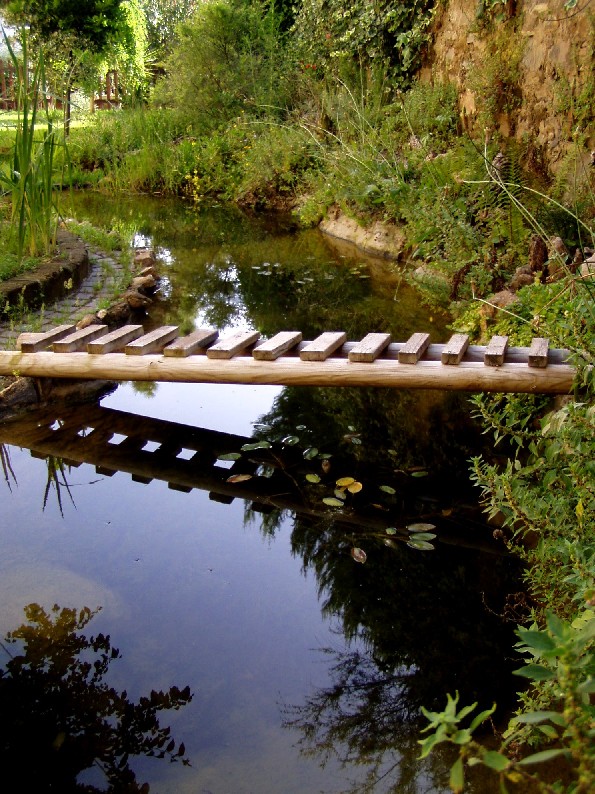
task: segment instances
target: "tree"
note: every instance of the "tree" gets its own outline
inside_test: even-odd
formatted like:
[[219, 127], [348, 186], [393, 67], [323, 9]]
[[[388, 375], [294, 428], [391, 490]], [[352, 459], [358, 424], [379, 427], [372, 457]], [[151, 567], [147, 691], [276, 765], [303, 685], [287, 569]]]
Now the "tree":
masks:
[[11, 24], [28, 27], [29, 35], [33, 45], [46, 50], [46, 70], [63, 84], [66, 101], [65, 125], [68, 132], [71, 107], [71, 93], [76, 82], [83, 82], [88, 85], [97, 82], [97, 74], [102, 70], [122, 65], [132, 88], [137, 88], [144, 81], [144, 61], [146, 46], [145, 21], [137, 0], [0, 0], [4, 15]]
[[[0, 647], [9, 658], [0, 672], [0, 761], [7, 777], [17, 776], [23, 789], [40, 793], [52, 791], [93, 794], [124, 792], [143, 794], [149, 790], [148, 784], [139, 783], [129, 763], [129, 757], [145, 755], [189, 765], [183, 742], [179, 744], [172, 738], [169, 726], [160, 726], [158, 713], [163, 710], [178, 710], [193, 699], [189, 687], [179, 690], [175, 685], [165, 692], [152, 691], [135, 703], [123, 692], [119, 692], [105, 683], [110, 664], [121, 657], [118, 649], [112, 646], [109, 635], [86, 636], [82, 632], [99, 610], [62, 608], [56, 605], [48, 612], [36, 603], [25, 607], [27, 622], [8, 634]], [[106, 790], [76, 782], [78, 774], [92, 767], [101, 771], [108, 785]]]

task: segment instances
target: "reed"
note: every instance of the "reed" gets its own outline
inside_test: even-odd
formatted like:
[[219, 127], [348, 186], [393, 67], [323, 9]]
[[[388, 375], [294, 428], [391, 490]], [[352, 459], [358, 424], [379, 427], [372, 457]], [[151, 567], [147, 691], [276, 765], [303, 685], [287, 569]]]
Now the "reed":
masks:
[[[20, 32], [21, 54], [17, 55], [3, 28], [3, 36], [17, 76], [16, 94], [17, 102], [17, 120], [11, 159], [7, 171], [0, 173], [0, 185], [11, 200], [9, 244], [15, 251], [20, 261], [26, 254], [37, 257], [50, 253], [55, 244], [58, 219], [58, 214], [55, 198], [57, 190], [62, 188], [64, 164], [60, 170], [56, 170], [56, 153], [62, 146], [66, 152], [65, 141], [55, 127], [50, 114], [45, 89], [45, 71], [43, 51], [31, 62], [28, 36], [25, 30]], [[38, 128], [40, 120], [45, 127], [40, 134]], [[63, 163], [68, 162], [66, 153]]]

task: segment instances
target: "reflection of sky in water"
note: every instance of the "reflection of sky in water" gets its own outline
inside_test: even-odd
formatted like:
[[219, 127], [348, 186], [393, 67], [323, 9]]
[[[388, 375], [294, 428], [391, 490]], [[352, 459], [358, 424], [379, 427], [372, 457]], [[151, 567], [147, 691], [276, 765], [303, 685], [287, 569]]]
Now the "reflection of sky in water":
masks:
[[240, 435], [251, 436], [253, 429], [252, 424], [263, 414], [269, 410], [276, 395], [283, 391], [281, 386], [259, 386], [224, 384], [188, 384], [158, 383], [152, 396], [137, 392], [131, 384], [126, 384], [118, 388], [115, 393], [102, 400], [102, 405], [157, 418], [189, 424], [195, 426], [220, 430]]
[[[147, 760], [135, 763], [158, 792], [316, 792], [324, 781], [326, 790], [340, 792], [346, 780], [335, 771], [320, 773], [316, 763], [298, 759], [294, 734], [281, 730], [280, 702], [301, 702], [313, 686], [326, 683], [326, 669], [315, 649], [340, 642], [322, 617], [312, 576], [303, 577], [300, 560], [291, 556], [287, 522], [274, 543], [261, 536], [258, 523], [244, 525], [244, 504], [238, 500], [227, 506], [210, 500], [207, 492], [178, 493], [159, 480], [143, 486], [121, 472], [111, 477], [100, 476], [87, 464], [66, 472], [74, 505], [63, 490], [63, 518], [53, 492], [42, 513], [46, 462], [31, 458], [27, 451], [11, 448], [11, 459], [17, 482], [11, 495], [2, 485], [3, 517], [0, 532], [3, 553], [0, 562], [0, 619], [3, 632], [22, 620], [22, 606], [35, 600], [43, 605], [104, 607], [89, 627], [90, 633], [109, 632], [123, 657], [111, 666], [110, 683], [135, 699], [153, 689], [190, 685], [195, 697], [191, 704], [162, 718], [177, 739], [184, 742], [194, 768]], [[147, 400], [127, 386], [105, 401], [116, 407], [206, 426], [218, 410], [227, 431], [246, 434], [274, 396], [275, 389], [181, 388], [178, 394], [165, 383], [154, 400]]]

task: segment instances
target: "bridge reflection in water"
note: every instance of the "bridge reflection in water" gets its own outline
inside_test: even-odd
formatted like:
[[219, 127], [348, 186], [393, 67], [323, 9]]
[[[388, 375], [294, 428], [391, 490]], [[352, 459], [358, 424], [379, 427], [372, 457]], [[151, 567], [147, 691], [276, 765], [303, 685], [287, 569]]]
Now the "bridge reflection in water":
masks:
[[[339, 510], [331, 510], [323, 503], [320, 490], [314, 493], [305, 477], [314, 470], [299, 448], [277, 443], [260, 445], [251, 438], [138, 415], [88, 403], [82, 406], [58, 406], [52, 410], [38, 411], [0, 425], [0, 444], [30, 449], [33, 456], [58, 458], [65, 467], [77, 467], [84, 463], [95, 466], [97, 473], [109, 477], [118, 472], [130, 473], [133, 481], [146, 484], [154, 480], [166, 481], [171, 490], [187, 492], [197, 489], [208, 491], [210, 500], [230, 504], [237, 498], [245, 500], [250, 510], [260, 513], [289, 511], [304, 519], [332, 521], [337, 528], [384, 534], [395, 522], [402, 525], [412, 521], [432, 521], [439, 542], [500, 554], [504, 551], [503, 544], [495, 541], [476, 507], [440, 504], [440, 496], [432, 493], [431, 477], [423, 481], [424, 497], [420, 516], [419, 487], [403, 472], [397, 473], [396, 489], [398, 497], [388, 506], [352, 503]], [[328, 484], [331, 488], [335, 477], [328, 475]], [[324, 487], [324, 476], [319, 487]]]

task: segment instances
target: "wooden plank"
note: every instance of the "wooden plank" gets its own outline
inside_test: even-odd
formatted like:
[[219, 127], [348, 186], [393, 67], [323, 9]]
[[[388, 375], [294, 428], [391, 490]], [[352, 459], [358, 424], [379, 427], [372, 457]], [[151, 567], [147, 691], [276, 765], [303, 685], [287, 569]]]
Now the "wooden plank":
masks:
[[217, 339], [218, 335], [218, 331], [210, 329], [198, 329], [190, 334], [179, 338], [164, 348], [163, 353], [165, 356], [178, 357], [184, 358], [206, 348], [209, 345]]
[[349, 351], [348, 356], [349, 361], [354, 362], [372, 362], [376, 360], [380, 354], [391, 343], [391, 335], [386, 333], [369, 333]]
[[256, 347], [253, 351], [253, 355], [254, 359], [259, 360], [273, 361], [296, 345], [302, 341], [302, 332], [287, 331], [278, 333], [270, 339], [263, 342]]
[[92, 325], [85, 328], [78, 330], [58, 341], [53, 343], [52, 348], [55, 353], [68, 353], [86, 350], [86, 345], [91, 341], [103, 335], [107, 329], [107, 325]]
[[17, 340], [17, 345], [22, 353], [36, 353], [46, 349], [51, 346], [54, 342], [66, 336], [76, 329], [75, 325], [70, 324], [68, 325], [61, 325], [54, 328], [49, 331], [40, 333], [33, 333], [27, 332], [20, 334]]
[[528, 358], [528, 366], [535, 368], [544, 368], [548, 366], [549, 339], [543, 338], [534, 338], [531, 343]]
[[261, 337], [259, 331], [240, 331], [218, 342], [210, 347], [207, 351], [207, 357], [210, 359], [221, 359], [228, 360], [253, 344]]
[[102, 337], [100, 340], [91, 342], [87, 345], [87, 352], [91, 354], [108, 354], [123, 349], [126, 344], [142, 335], [144, 330], [142, 325], [126, 325], [113, 331]]
[[175, 339], [179, 330], [179, 326], [163, 326], [152, 331], [142, 336], [126, 345], [124, 351], [126, 355], [144, 355], [162, 351], [165, 345]]
[[484, 363], [486, 366], [499, 367], [503, 365], [506, 352], [508, 345], [508, 336], [494, 336], [490, 341], [484, 353]]
[[324, 361], [334, 352], [345, 343], [347, 336], [345, 332], [325, 332], [304, 347], [300, 352], [300, 359], [303, 361]]
[[398, 360], [400, 364], [416, 364], [423, 355], [430, 343], [430, 337], [429, 333], [414, 333], [409, 339], [404, 347], [398, 352]]
[[441, 363], [444, 365], [458, 365], [463, 357], [469, 345], [469, 336], [465, 334], [453, 334], [446, 344], [445, 344], [441, 354]]

